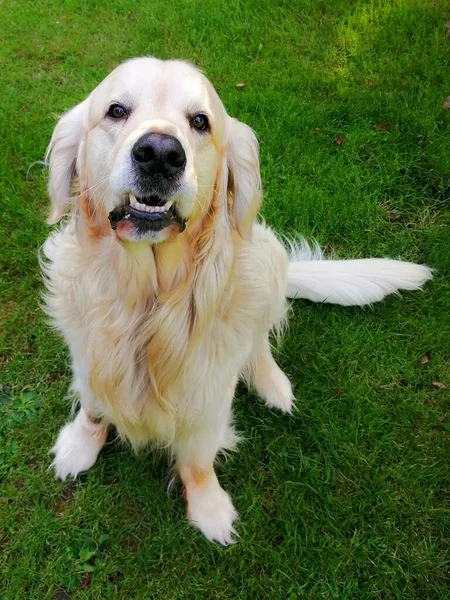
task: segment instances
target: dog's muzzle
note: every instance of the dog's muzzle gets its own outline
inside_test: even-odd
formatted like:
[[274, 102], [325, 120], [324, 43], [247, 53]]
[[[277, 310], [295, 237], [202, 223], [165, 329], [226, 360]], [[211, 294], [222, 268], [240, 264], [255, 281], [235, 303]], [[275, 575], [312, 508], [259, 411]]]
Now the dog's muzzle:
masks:
[[126, 222], [135, 230], [139, 237], [148, 233], [155, 233], [175, 224], [181, 232], [185, 227], [185, 222], [177, 212], [174, 202], [186, 164], [186, 154], [181, 144], [177, 138], [171, 135], [158, 133], [145, 133], [134, 144], [131, 151], [131, 159], [134, 176], [134, 184], [124, 203], [111, 211], [109, 217], [112, 229], [116, 229], [121, 222]]

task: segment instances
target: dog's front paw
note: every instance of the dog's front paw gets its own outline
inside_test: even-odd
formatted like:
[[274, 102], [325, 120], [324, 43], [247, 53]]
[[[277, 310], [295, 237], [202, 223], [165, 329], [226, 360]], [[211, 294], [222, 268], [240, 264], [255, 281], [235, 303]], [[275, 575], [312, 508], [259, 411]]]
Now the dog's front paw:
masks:
[[188, 504], [187, 515], [190, 522], [201, 531], [208, 540], [218, 542], [224, 545], [228, 545], [234, 542], [232, 536], [236, 533], [233, 527], [233, 523], [238, 517], [228, 494], [218, 485], [211, 489], [199, 489], [189, 492], [187, 498]]
[[65, 481], [70, 474], [75, 479], [79, 473], [89, 470], [95, 463], [98, 455], [106, 440], [106, 427], [89, 422], [85, 414], [80, 412], [74, 421], [63, 427], [59, 434], [56, 443], [49, 452], [55, 456], [50, 466], [54, 469], [56, 478]]

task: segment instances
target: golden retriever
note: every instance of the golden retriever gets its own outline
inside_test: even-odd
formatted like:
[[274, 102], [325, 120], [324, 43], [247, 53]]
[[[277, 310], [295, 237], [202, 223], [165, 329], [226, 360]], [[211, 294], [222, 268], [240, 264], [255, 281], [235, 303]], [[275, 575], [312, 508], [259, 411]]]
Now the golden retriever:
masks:
[[365, 305], [400, 289], [417, 290], [432, 275], [428, 267], [385, 259], [328, 261], [304, 242], [292, 248], [291, 256], [269, 228], [255, 222], [261, 199], [257, 138], [249, 127], [229, 116], [214, 89], [204, 75], [185, 61], [163, 61], [148, 57], [131, 60], [117, 67], [84, 101], [61, 116], [48, 147], [51, 212], [48, 222], [54, 224], [67, 214], [69, 219], [46, 240], [42, 265], [47, 287], [46, 304], [48, 313], [70, 348], [73, 372], [72, 389], [81, 404], [76, 418], [62, 429], [52, 450], [55, 475], [62, 480], [92, 468], [105, 441], [109, 423], [137, 449], [150, 442], [169, 449], [184, 486], [188, 518], [208, 539], [230, 544], [237, 514], [228, 494], [221, 488], [214, 470], [216, 453], [233, 448], [237, 439], [233, 429], [231, 411], [237, 381], [246, 376], [269, 406], [290, 412], [293, 400], [290, 382], [274, 361], [269, 344], [270, 331], [281, 329], [286, 317], [286, 296], [347, 305]]

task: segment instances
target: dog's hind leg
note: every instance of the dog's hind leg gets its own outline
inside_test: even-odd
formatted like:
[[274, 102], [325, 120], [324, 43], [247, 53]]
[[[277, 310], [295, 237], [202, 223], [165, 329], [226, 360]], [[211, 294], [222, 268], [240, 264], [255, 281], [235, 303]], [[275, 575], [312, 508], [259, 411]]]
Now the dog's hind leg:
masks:
[[107, 424], [102, 417], [99, 403], [93, 396], [89, 389], [82, 385], [80, 379], [74, 378], [73, 391], [79, 394], [80, 407], [75, 419], [64, 426], [61, 430], [55, 443], [50, 452], [55, 456], [51, 465], [55, 472], [55, 477], [64, 481], [69, 475], [76, 478], [79, 473], [89, 470], [94, 464], [106, 440], [107, 432]]
[[263, 399], [269, 407], [278, 409], [284, 412], [291, 412], [294, 398], [290, 381], [277, 364], [272, 355], [267, 336], [261, 345], [255, 348], [250, 360], [249, 369], [249, 377], [250, 381], [254, 386], [258, 395]]

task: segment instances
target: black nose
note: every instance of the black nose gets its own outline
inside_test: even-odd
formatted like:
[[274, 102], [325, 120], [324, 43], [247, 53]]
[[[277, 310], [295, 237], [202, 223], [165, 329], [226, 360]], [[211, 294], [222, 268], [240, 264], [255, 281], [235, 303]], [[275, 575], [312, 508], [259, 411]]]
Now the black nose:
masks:
[[140, 170], [146, 174], [154, 176], [160, 176], [166, 178], [172, 177], [183, 171], [186, 163], [186, 156], [182, 146], [176, 138], [170, 135], [155, 133], [147, 133], [140, 137], [135, 143], [132, 149], [132, 155]]

